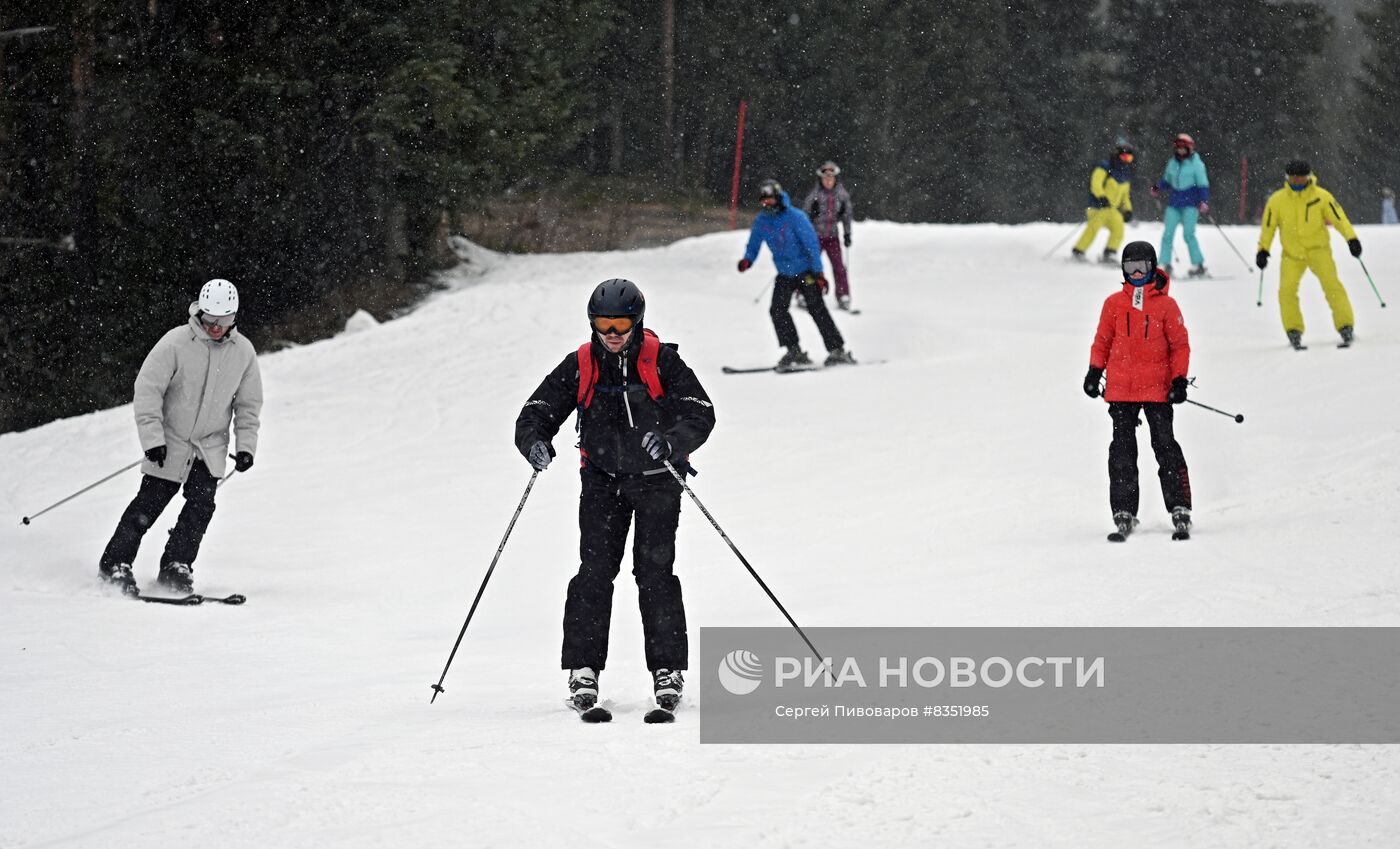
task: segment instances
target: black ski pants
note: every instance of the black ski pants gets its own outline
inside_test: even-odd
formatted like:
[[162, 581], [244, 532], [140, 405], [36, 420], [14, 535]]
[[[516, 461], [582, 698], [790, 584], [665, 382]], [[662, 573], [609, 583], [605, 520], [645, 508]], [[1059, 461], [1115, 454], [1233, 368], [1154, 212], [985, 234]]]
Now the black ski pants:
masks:
[[1191, 494], [1188, 470], [1182, 450], [1173, 434], [1173, 406], [1167, 403], [1114, 402], [1109, 404], [1109, 413], [1113, 422], [1113, 438], [1109, 448], [1110, 506], [1114, 513], [1127, 512], [1136, 516], [1139, 506], [1138, 446], [1136, 428], [1139, 424], [1139, 410], [1145, 416], [1158, 466], [1158, 473], [1166, 509], [1170, 511], [1179, 506], [1191, 509]]
[[[215, 510], [215, 495], [218, 481], [213, 477], [202, 460], [196, 459], [183, 485], [185, 502], [168, 540], [160, 561], [162, 566], [172, 562], [191, 564], [195, 561], [202, 540]], [[118, 563], [133, 564], [145, 533], [160, 515], [182, 486], [177, 482], [144, 475], [138, 493], [125, 510], [101, 558], [101, 565], [105, 572]]]
[[648, 669], [688, 669], [688, 641], [680, 580], [672, 573], [680, 508], [681, 486], [668, 474], [614, 477], [586, 468], [581, 471], [582, 487], [579, 512], [581, 567], [569, 583], [564, 615], [561, 666], [565, 669], [591, 667], [601, 671], [606, 665], [614, 581], [619, 573], [629, 529], [635, 516], [632, 571], [637, 585]]
[[793, 293], [798, 290], [802, 294], [809, 313], [817, 325], [827, 352], [844, 347], [844, 341], [825, 303], [820, 286], [815, 283], [804, 283], [801, 277], [778, 275], [775, 280], [770, 312], [780, 347], [790, 347], [799, 345], [798, 332], [790, 311]]

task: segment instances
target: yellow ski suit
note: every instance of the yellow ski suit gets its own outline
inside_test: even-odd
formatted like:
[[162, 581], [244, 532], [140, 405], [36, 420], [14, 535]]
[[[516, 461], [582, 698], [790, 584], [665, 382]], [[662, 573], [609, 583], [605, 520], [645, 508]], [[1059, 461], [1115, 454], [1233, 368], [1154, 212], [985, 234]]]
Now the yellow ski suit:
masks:
[[1109, 237], [1105, 249], [1116, 252], [1124, 239], [1124, 212], [1131, 213], [1130, 182], [1125, 179], [1121, 181], [1110, 174], [1107, 162], [1102, 162], [1092, 172], [1090, 182], [1090, 205], [1086, 210], [1087, 226], [1074, 248], [1078, 253], [1086, 252], [1103, 226], [1109, 227]]
[[1314, 174], [1305, 189], [1295, 192], [1286, 185], [1271, 195], [1264, 212], [1258, 250], [1267, 252], [1271, 246], [1275, 231], [1279, 229], [1281, 246], [1279, 301], [1284, 330], [1303, 332], [1305, 328], [1299, 302], [1299, 285], [1304, 271], [1310, 269], [1319, 280], [1332, 313], [1334, 329], [1354, 325], [1354, 315], [1348, 296], [1339, 278], [1331, 250], [1328, 224], [1332, 225], [1349, 241], [1357, 238], [1354, 228], [1332, 194], [1318, 185]]

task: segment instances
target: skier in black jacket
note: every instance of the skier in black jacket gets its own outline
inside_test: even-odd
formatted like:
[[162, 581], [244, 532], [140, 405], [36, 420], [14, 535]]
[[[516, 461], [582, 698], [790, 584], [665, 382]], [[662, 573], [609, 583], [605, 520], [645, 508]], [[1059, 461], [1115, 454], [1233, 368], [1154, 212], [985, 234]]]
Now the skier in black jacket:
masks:
[[570, 671], [569, 686], [575, 707], [584, 711], [597, 703], [597, 680], [606, 663], [614, 578], [618, 576], [632, 517], [636, 520], [633, 574], [637, 583], [647, 659], [658, 704], [670, 710], [679, 700], [688, 659], [688, 643], [680, 580], [672, 573], [682, 488], [662, 462], [667, 459], [682, 475], [689, 471], [688, 456], [705, 442], [716, 421], [712, 405], [700, 382], [672, 346], [662, 344], [644, 325], [645, 299], [635, 283], [613, 278], [598, 285], [589, 300], [590, 341], [564, 358], [531, 395], [516, 420], [515, 443], [535, 470], [545, 470], [555, 453], [550, 442], [570, 413], [577, 411], [578, 446], [581, 454], [580, 568], [569, 584], [564, 616], [561, 667]]

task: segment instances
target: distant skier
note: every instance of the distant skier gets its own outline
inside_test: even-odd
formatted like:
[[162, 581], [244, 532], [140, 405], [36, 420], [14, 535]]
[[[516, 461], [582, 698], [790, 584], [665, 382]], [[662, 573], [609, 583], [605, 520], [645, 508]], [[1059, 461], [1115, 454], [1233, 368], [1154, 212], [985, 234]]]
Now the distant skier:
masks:
[[1169, 277], [1159, 266], [1151, 243], [1139, 241], [1126, 245], [1122, 257], [1123, 287], [1104, 301], [1090, 355], [1090, 364], [1082, 389], [1091, 399], [1101, 396], [1100, 380], [1108, 374], [1101, 394], [1108, 403], [1114, 433], [1109, 449], [1110, 506], [1117, 531], [1113, 538], [1126, 537], [1138, 523], [1139, 492], [1137, 428], [1140, 410], [1147, 419], [1165, 505], [1181, 538], [1190, 533], [1192, 503], [1188, 469], [1181, 449], [1173, 434], [1173, 405], [1186, 401], [1190, 350], [1187, 330], [1178, 304], [1168, 295]]
[[254, 345], [235, 328], [240, 296], [231, 281], [216, 279], [207, 282], [189, 308], [189, 321], [167, 332], [148, 354], [135, 380], [134, 409], [139, 437], [146, 458], [139, 492], [125, 510], [100, 560], [99, 575], [131, 596], [139, 593], [131, 570], [143, 536], [183, 485], [185, 502], [162, 554], [157, 584], [177, 593], [193, 593], [192, 567], [215, 508], [216, 487], [226, 468], [231, 424], [235, 440], [235, 470], [245, 473], [254, 465], [263, 399], [261, 378]]
[[1391, 189], [1387, 187], [1382, 189], [1381, 214], [1381, 223], [1389, 225], [1400, 223], [1400, 219], [1397, 215], [1395, 196], [1395, 192]]
[[1126, 140], [1120, 138], [1111, 156], [1099, 162], [1091, 173], [1089, 202], [1086, 211], [1087, 224], [1084, 232], [1072, 250], [1072, 258], [1078, 261], [1086, 261], [1085, 254], [1092, 244], [1099, 230], [1107, 225], [1109, 237], [1100, 261], [1107, 263], [1116, 262], [1118, 249], [1124, 239], [1124, 224], [1132, 220], [1132, 207], [1130, 194], [1134, 149]]
[[1200, 157], [1196, 152], [1193, 138], [1184, 132], [1173, 139], [1173, 159], [1166, 165], [1162, 180], [1150, 188], [1154, 199], [1163, 191], [1169, 192], [1170, 196], [1165, 216], [1165, 229], [1162, 237], [1159, 260], [1169, 276], [1172, 274], [1172, 252], [1177, 226], [1181, 225], [1192, 265], [1188, 277], [1201, 277], [1206, 275], [1203, 256], [1196, 234], [1198, 218], [1209, 213], [1210, 189], [1205, 167]]
[[1343, 346], [1348, 346], [1354, 341], [1354, 315], [1347, 293], [1339, 278], [1331, 251], [1329, 225], [1334, 226], [1346, 240], [1352, 256], [1359, 257], [1363, 248], [1345, 213], [1331, 193], [1319, 187], [1307, 161], [1295, 160], [1287, 163], [1285, 187], [1278, 190], [1269, 198], [1264, 212], [1256, 263], [1261, 270], [1266, 268], [1275, 231], [1279, 231], [1283, 254], [1280, 271], [1279, 301], [1283, 325], [1290, 344], [1295, 350], [1301, 350], [1305, 326], [1299, 302], [1299, 286], [1304, 270], [1311, 270], [1320, 282]]
[[714, 409], [703, 387], [672, 345], [664, 344], [644, 325], [646, 300], [634, 282], [612, 278], [597, 285], [588, 302], [590, 340], [566, 356], [529, 397], [516, 420], [515, 445], [537, 471], [546, 469], [555, 453], [551, 441], [569, 415], [577, 411], [581, 488], [579, 505], [580, 567], [569, 583], [563, 622], [562, 668], [569, 670], [570, 697], [581, 712], [596, 705], [599, 675], [606, 666], [614, 580], [619, 573], [629, 529], [635, 519], [632, 572], [638, 588], [646, 658], [658, 704], [671, 710], [679, 700], [688, 663], [687, 629], [680, 580], [672, 573], [682, 488], [661, 462], [668, 459], [683, 475], [689, 471], [688, 455], [705, 443], [715, 423]]
[[800, 348], [798, 332], [789, 310], [794, 290], [801, 293], [807, 302], [808, 310], [817, 325], [828, 353], [826, 366], [855, 363], [822, 298], [828, 285], [823, 273], [820, 246], [815, 230], [805, 214], [792, 208], [789, 196], [775, 180], [769, 179], [761, 183], [759, 195], [763, 210], [755, 217], [744, 257], [738, 263], [738, 272], [745, 272], [751, 267], [763, 244], [768, 245], [778, 272], [773, 289], [769, 312], [780, 344], [787, 349], [777, 364], [779, 371], [811, 365], [810, 357]]
[[819, 180], [809, 192], [804, 201], [804, 206], [817, 232], [821, 250], [825, 252], [831, 263], [835, 280], [838, 308], [849, 311], [851, 303], [850, 287], [838, 235], [838, 223], [844, 230], [844, 246], [850, 249], [852, 242], [853, 205], [847, 189], [837, 180], [841, 170], [833, 161], [826, 161], [817, 171]]

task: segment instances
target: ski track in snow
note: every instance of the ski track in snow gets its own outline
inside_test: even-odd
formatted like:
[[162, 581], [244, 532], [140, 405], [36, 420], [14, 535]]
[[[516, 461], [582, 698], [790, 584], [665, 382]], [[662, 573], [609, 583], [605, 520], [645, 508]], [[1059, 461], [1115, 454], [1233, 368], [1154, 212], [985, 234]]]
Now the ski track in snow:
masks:
[[[1239, 279], [1173, 282], [1192, 336], [1192, 399], [1246, 416], [1244, 425], [1187, 404], [1175, 416], [1197, 503], [1194, 539], [1172, 544], [1146, 437], [1141, 438], [1142, 528], [1123, 546], [1106, 545], [1108, 415], [1079, 390], [1100, 305], [1115, 286], [1115, 268], [1039, 259], [1069, 225], [945, 226], [864, 222], [852, 289], [863, 316], [834, 315], [856, 356], [888, 364], [805, 376], [721, 376], [720, 365], [764, 364], [778, 356], [765, 305], [751, 302], [772, 269], [766, 254], [749, 275], [732, 273], [747, 234], [721, 233], [636, 252], [506, 257], [460, 243], [469, 258], [422, 307], [390, 323], [262, 358], [267, 400], [257, 466], [226, 484], [194, 575], [200, 593], [248, 595], [245, 607], [166, 608], [114, 599], [94, 580], [96, 558], [138, 482], [134, 470], [22, 528], [17, 521], [140, 455], [129, 406], [0, 437], [0, 699], [0, 847], [267, 847], [532, 846], [582, 841], [595, 846], [894, 847], [928, 843], [1001, 847], [1388, 846], [1400, 828], [1400, 753], [1395, 746], [701, 746], [693, 692], [670, 727], [643, 725], [649, 685], [627, 567], [617, 583], [610, 664], [600, 680], [616, 719], [590, 727], [562, 707], [557, 635], [565, 586], [576, 564], [576, 481], [571, 418], [554, 442], [560, 457], [538, 481], [435, 705], [427, 699], [530, 472], [512, 446], [514, 415], [539, 380], [587, 336], [584, 305], [594, 283], [622, 275], [648, 293], [648, 324], [679, 346], [715, 400], [719, 426], [697, 458], [696, 492], [803, 627], [875, 625], [1400, 625], [1397, 565], [1400, 405], [1393, 392], [1400, 333], [1337, 238], [1333, 249], [1357, 314], [1358, 344], [1339, 352], [1317, 282], [1304, 278], [1307, 353], [1286, 350], [1270, 268], [1264, 309], [1254, 307], [1256, 285], [1213, 229], [1200, 232], [1212, 269]], [[677, 550], [697, 659], [699, 626], [782, 625], [782, 619], [692, 504], [685, 501]], [[1400, 228], [1359, 227], [1368, 263], [1385, 293], [1400, 265]], [[176, 507], [149, 534], [135, 571], [147, 586]], [[805, 348], [821, 351], [810, 317], [796, 314]], [[1252, 246], [1256, 228], [1229, 227], [1235, 245]], [[1128, 237], [1158, 241], [1158, 227], [1133, 225]]]

